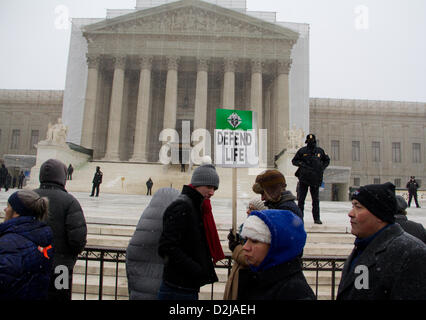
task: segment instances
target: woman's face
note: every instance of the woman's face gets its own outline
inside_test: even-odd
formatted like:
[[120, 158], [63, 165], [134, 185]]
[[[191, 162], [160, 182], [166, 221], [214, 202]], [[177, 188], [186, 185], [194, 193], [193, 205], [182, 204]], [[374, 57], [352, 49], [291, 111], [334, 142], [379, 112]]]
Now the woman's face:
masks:
[[7, 206], [4, 210], [5, 214], [5, 218], [4, 220], [5, 222], [15, 217], [19, 216], [12, 208], [9, 203], [7, 203]]
[[246, 259], [248, 264], [257, 267], [260, 265], [266, 256], [269, 250], [270, 246], [270, 244], [251, 239], [252, 238], [247, 238], [247, 240], [243, 247], [244, 253], [244, 255]]

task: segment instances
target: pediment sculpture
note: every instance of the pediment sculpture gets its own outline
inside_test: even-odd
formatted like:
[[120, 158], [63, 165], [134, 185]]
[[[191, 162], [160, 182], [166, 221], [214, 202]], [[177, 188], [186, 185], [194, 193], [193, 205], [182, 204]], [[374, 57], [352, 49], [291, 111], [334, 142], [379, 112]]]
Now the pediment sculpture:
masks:
[[205, 10], [202, 8], [189, 6], [159, 13], [137, 17], [126, 21], [118, 21], [113, 24], [106, 23], [101, 26], [92, 25], [88, 27], [87, 32], [101, 33], [106, 32], [111, 33], [121, 33], [144, 34], [150, 33], [177, 34], [213, 34], [234, 35], [249, 34], [252, 36], [276, 36], [283, 39], [284, 33], [293, 40], [297, 40], [297, 33], [280, 27], [281, 32], [260, 26], [254, 23]]

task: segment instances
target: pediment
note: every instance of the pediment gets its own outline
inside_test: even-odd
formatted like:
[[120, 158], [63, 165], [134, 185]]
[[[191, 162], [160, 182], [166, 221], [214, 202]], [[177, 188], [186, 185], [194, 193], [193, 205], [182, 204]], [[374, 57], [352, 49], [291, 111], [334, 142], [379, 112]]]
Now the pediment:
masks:
[[85, 27], [84, 32], [91, 34], [145, 34], [164, 35], [217, 36], [229, 36], [259, 38], [270, 38], [285, 39], [295, 43], [298, 38], [298, 33], [291, 30], [247, 15], [239, 12], [201, 1], [195, 0], [184, 0], [144, 10], [141, 10], [111, 19], [107, 19], [97, 23]]

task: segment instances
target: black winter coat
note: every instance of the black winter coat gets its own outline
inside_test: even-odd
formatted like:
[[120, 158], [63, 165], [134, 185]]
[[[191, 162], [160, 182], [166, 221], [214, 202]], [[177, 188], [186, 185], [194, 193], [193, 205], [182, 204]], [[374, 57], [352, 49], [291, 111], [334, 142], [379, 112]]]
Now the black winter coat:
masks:
[[182, 192], [176, 200], [166, 209], [163, 219], [163, 231], [160, 238], [158, 253], [164, 260], [165, 265], [163, 275], [163, 280], [170, 284], [178, 287], [198, 290], [201, 286], [218, 281], [210, 253], [205, 233], [201, 207], [204, 197], [196, 190], [188, 186], [184, 186]]
[[92, 181], [92, 183], [96, 185], [100, 185], [102, 182], [103, 174], [100, 170], [95, 172], [94, 177]]
[[249, 269], [241, 269], [239, 273], [238, 296], [238, 300], [316, 300], [315, 295], [308, 283], [302, 271], [302, 266], [300, 258], [294, 258], [294, 259], [260, 272], [254, 272]]
[[[403, 231], [399, 224], [392, 224], [375, 237], [357, 259], [352, 269], [350, 267], [354, 251], [350, 255], [345, 263], [338, 291], [337, 300], [424, 300], [426, 297], [426, 245], [416, 238]], [[364, 266], [368, 268], [368, 272], [360, 269], [355, 273], [356, 266]], [[362, 283], [362, 279], [368, 279], [368, 283]], [[360, 284], [357, 290], [355, 283]], [[358, 282], [355, 282], [358, 277], [361, 277]]]
[[2, 167], [0, 169], [0, 187], [3, 187], [6, 183], [6, 178], [8, 174], [8, 172], [7, 168], [2, 165]]
[[411, 221], [404, 215], [395, 215], [395, 223], [396, 221], [399, 225], [400, 224], [404, 231], [410, 234], [419, 239], [424, 243], [426, 244], [426, 233], [425, 229], [422, 224]]
[[49, 211], [47, 223], [52, 228], [53, 233], [55, 253], [53, 261], [54, 268], [58, 265], [66, 265], [71, 272], [77, 260], [78, 254], [83, 250], [86, 244], [87, 228], [85, 218], [81, 207], [78, 201], [61, 186], [53, 183], [42, 183], [39, 189], [34, 190], [38, 195], [49, 198]]
[[310, 186], [321, 186], [323, 179], [323, 173], [326, 168], [330, 162], [330, 157], [326, 154], [322, 148], [318, 147], [310, 148], [306, 146], [299, 149], [296, 154], [292, 160], [292, 165], [299, 167], [295, 174], [298, 178], [300, 182], [304, 183]]
[[416, 180], [411, 180], [407, 182], [406, 188], [407, 188], [409, 193], [414, 194], [418, 191], [417, 190], [419, 187], [418, 182], [417, 184]]

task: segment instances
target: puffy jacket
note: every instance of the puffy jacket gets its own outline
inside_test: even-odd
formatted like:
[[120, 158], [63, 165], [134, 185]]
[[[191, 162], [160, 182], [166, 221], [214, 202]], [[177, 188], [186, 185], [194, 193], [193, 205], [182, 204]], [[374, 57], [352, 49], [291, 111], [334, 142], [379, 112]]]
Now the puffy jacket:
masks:
[[218, 281], [210, 253], [205, 233], [201, 207], [204, 198], [199, 192], [188, 186], [184, 186], [182, 192], [179, 196], [167, 209], [164, 214], [163, 221], [163, 231], [160, 238], [158, 251], [160, 256], [164, 258], [165, 264], [163, 278], [169, 285], [198, 290], [201, 286]]
[[78, 201], [61, 186], [54, 183], [42, 183], [39, 189], [34, 190], [38, 195], [49, 198], [49, 211], [47, 224], [52, 228], [55, 248], [55, 254], [53, 263], [54, 267], [61, 265], [67, 266], [70, 271], [72, 271], [77, 259], [78, 254], [83, 250], [86, 244], [87, 232], [87, 227], [83, 211]]
[[163, 260], [158, 254], [158, 242], [163, 229], [163, 215], [166, 208], [181, 194], [178, 190], [170, 188], [162, 188], [154, 194], [149, 204], [144, 211], [139, 221], [127, 248], [126, 261], [126, 272], [128, 280], [129, 300], [156, 300], [162, 279], [164, 264]]
[[290, 211], [282, 210], [265, 210], [261, 211], [254, 211], [250, 214], [257, 216], [265, 222], [271, 233], [271, 244], [268, 253], [258, 267], [250, 266], [250, 269], [243, 269], [239, 272], [238, 295], [238, 300], [316, 300], [315, 296], [302, 271], [302, 264], [300, 259], [300, 255], [306, 242], [306, 234], [302, 220]]
[[[37, 220], [33, 217], [25, 216], [21, 216], [8, 220], [0, 225], [0, 300], [42, 300], [47, 299], [47, 295], [51, 269], [51, 257], [53, 250], [47, 248], [52, 244], [53, 237], [51, 228], [44, 223]], [[44, 252], [48, 258], [45, 257]]]
[[299, 167], [295, 174], [298, 179], [302, 182], [309, 185], [316, 186], [321, 186], [323, 179], [323, 173], [326, 168], [330, 162], [330, 157], [326, 154], [322, 148], [314, 146], [312, 148], [307, 146], [306, 146], [299, 149], [296, 154], [292, 160], [292, 165]]

